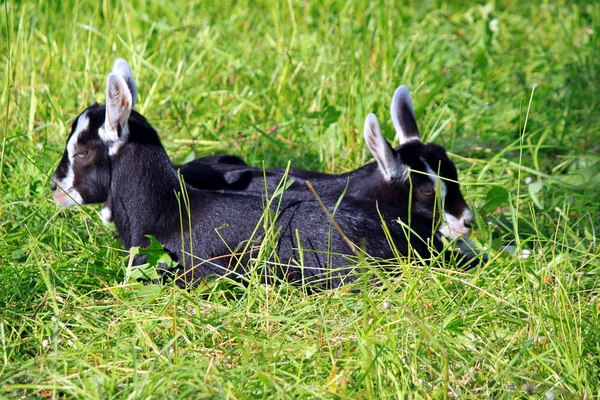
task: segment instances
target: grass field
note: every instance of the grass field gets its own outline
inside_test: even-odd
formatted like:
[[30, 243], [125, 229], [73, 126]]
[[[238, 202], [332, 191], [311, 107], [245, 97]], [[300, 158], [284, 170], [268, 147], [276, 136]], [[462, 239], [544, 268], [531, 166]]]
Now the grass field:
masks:
[[[432, 1], [412, 2], [330, 0], [318, 6], [308, 1], [65, 1], [40, 1], [0, 2], [0, 148], [0, 397], [17, 398], [432, 398], [592, 398], [600, 396], [600, 22], [600, 2], [549, 1], [536, 5], [510, 0], [485, 3]], [[359, 294], [335, 290], [311, 295], [288, 285], [236, 287], [223, 282], [184, 292], [168, 286], [121, 285], [128, 259], [112, 227], [102, 225], [98, 205], [62, 210], [51, 199], [48, 180], [60, 159], [73, 118], [93, 101], [103, 102], [105, 78], [117, 56], [129, 60], [138, 83], [138, 108], [157, 129], [174, 162], [219, 152], [237, 153], [256, 166], [292, 166], [332, 172], [350, 171], [371, 159], [361, 133], [365, 115], [375, 111], [389, 140], [394, 136], [388, 109], [394, 88], [403, 83], [409, 85], [424, 138], [445, 146], [458, 167], [465, 197], [477, 215], [473, 240], [490, 252], [490, 262], [471, 272], [413, 266], [380, 285], [364, 285]], [[526, 259], [502, 250], [509, 243], [532, 254]]]

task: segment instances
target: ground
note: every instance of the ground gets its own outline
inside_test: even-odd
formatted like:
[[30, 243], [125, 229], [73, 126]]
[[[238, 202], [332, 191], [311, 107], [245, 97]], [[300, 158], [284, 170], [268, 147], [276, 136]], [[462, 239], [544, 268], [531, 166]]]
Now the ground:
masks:
[[[508, 0], [484, 3], [434, 1], [412, 2], [327, 0], [318, 5], [308, 1], [57, 1], [0, 2], [1, 97], [0, 106], [0, 397], [19, 398], [404, 398], [589, 398], [600, 396], [600, 270], [598, 238], [600, 231], [600, 2], [550, 1], [538, 4]], [[286, 284], [237, 286], [223, 281], [186, 292], [169, 286], [123, 284], [128, 258], [112, 227], [102, 225], [98, 205], [60, 210], [50, 198], [49, 179], [60, 159], [73, 119], [91, 102], [104, 102], [104, 80], [117, 56], [129, 60], [138, 83], [138, 109], [156, 128], [175, 163], [219, 152], [238, 154], [254, 165], [297, 167], [330, 172], [347, 172], [371, 160], [361, 132], [366, 113], [375, 112], [387, 138], [394, 139], [389, 107], [393, 90], [402, 83], [409, 85], [423, 139], [443, 145], [456, 163], [465, 197], [477, 216], [472, 240], [489, 252], [490, 262], [470, 272], [402, 264], [378, 285], [365, 282], [358, 293], [339, 290], [311, 294]]]

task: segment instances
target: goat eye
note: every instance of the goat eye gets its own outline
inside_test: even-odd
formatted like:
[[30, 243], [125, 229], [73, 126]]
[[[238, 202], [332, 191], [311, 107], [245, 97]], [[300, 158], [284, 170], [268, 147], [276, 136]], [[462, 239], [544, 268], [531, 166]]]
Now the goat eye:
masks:
[[76, 153], [76, 156], [80, 158], [83, 158], [88, 156], [89, 152], [87, 151], [84, 151]]
[[426, 196], [430, 196], [434, 195], [435, 191], [433, 188], [425, 188], [427, 189], [422, 189], [420, 190], [422, 194]]

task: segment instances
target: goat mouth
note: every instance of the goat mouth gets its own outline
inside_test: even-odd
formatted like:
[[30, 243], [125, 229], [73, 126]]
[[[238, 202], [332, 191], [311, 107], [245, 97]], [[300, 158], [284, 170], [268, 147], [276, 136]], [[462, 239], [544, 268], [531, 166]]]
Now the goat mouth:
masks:
[[66, 191], [65, 193], [62, 189], [58, 189], [54, 191], [53, 190], [52, 195], [53, 199], [58, 202], [62, 202], [67, 196]]
[[454, 239], [460, 237], [466, 239], [470, 236], [471, 230], [470, 228], [458, 228], [453, 226], [449, 224], [445, 224], [440, 227], [438, 232], [442, 235], [450, 239]]
[[65, 191], [59, 188], [57, 190], [53, 191], [52, 196], [55, 202], [59, 205], [65, 207], [70, 207], [76, 204], [75, 200], [68, 194], [72, 191], [71, 190], [67, 191]]
[[68, 201], [68, 194], [61, 190], [56, 190], [58, 191], [53, 192], [52, 196], [56, 203], [60, 204], [61, 205]]
[[450, 229], [452, 238], [461, 237], [465, 239], [466, 239], [470, 236], [471, 230], [467, 228], [463, 229], [456, 229], [452, 228]]

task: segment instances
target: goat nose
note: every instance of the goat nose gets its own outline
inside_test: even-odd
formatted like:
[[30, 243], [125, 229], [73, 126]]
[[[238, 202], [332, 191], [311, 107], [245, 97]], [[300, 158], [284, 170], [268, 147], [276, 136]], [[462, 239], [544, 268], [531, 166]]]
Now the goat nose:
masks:
[[464, 227], [471, 228], [474, 222], [474, 220], [473, 215], [468, 215], [470, 216], [466, 216], [463, 220]]
[[50, 182], [50, 188], [53, 192], [54, 191], [57, 189], [57, 185], [52, 179]]

